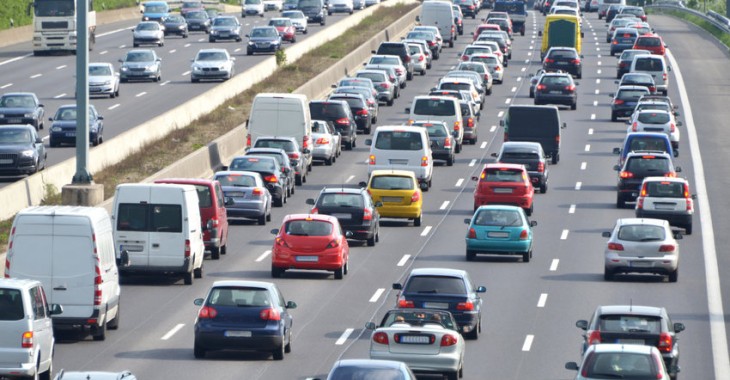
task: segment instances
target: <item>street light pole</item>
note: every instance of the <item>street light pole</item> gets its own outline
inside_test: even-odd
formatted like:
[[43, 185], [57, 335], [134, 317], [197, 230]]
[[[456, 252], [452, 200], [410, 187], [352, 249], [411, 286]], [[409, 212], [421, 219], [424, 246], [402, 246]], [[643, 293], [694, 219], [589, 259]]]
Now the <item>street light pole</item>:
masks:
[[76, 132], [76, 171], [72, 181], [73, 184], [90, 184], [92, 181], [92, 177], [88, 170], [89, 132], [89, 105], [88, 72], [89, 34], [87, 17], [89, 9], [89, 0], [77, 0], [77, 39], [76, 62], [76, 110], [77, 116], [76, 121], [77, 125]]

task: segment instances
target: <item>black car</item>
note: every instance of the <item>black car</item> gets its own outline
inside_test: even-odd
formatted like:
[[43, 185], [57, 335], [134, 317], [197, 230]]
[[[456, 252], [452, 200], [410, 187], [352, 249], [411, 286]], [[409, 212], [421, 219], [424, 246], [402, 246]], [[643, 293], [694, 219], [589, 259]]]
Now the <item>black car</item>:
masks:
[[456, 145], [454, 137], [449, 131], [449, 128], [444, 121], [416, 121], [411, 125], [426, 128], [431, 144], [432, 158], [435, 160], [444, 160], [447, 166], [453, 166], [455, 158], [455, 147]]
[[577, 96], [576, 84], [573, 80], [571, 74], [544, 73], [540, 78], [535, 88], [534, 101], [534, 105], [551, 104], [555, 104], [568, 105], [574, 111], [577, 107]]
[[589, 321], [583, 320], [576, 321], [576, 327], [584, 330], [582, 352], [586, 351], [590, 345], [602, 343], [621, 343], [629, 341], [633, 344], [655, 346], [661, 354], [671, 379], [676, 379], [679, 369], [679, 347], [676, 335], [686, 329], [683, 323], [673, 323], [664, 307], [658, 307], [634, 305], [611, 305], [609, 306], [598, 306]]
[[372, 51], [373, 54], [380, 55], [395, 55], [400, 57], [401, 61], [406, 68], [407, 74], [407, 80], [412, 80], [414, 73], [414, 64], [409, 53], [409, 49], [407, 43], [401, 42], [382, 42], [376, 51]]
[[300, 0], [298, 4], [296, 9], [301, 10], [307, 18], [308, 23], [318, 23], [322, 26], [324, 26], [326, 22], [327, 12], [325, 5], [324, 0]]
[[47, 155], [45, 148], [41, 139], [34, 128], [29, 125], [8, 125], [0, 127], [0, 174], [7, 175], [15, 175], [32, 174], [45, 168]]
[[0, 124], [30, 124], [37, 130], [44, 129], [44, 105], [40, 103], [37, 97], [34, 93], [8, 93], [0, 96]]
[[264, 180], [267, 189], [272, 195], [275, 206], [282, 207], [287, 201], [287, 178], [283, 174], [282, 169], [275, 157], [267, 156], [241, 156], [234, 158], [228, 168], [223, 167], [223, 170], [234, 170], [258, 172]]
[[383, 205], [374, 203], [366, 188], [349, 186], [341, 186], [337, 187], [325, 187], [316, 199], [307, 199], [306, 203], [313, 206], [311, 213], [335, 216], [343, 229], [353, 233], [352, 240], [365, 240], [368, 246], [374, 246], [379, 240], [379, 224], [380, 218], [377, 208]]
[[287, 154], [283, 149], [271, 148], [251, 148], [244, 154], [247, 156], [251, 155], [262, 156], [270, 156], [276, 158], [282, 169], [282, 175], [286, 177], [286, 184], [287, 196], [292, 196], [295, 192], [295, 169]]
[[171, 15], [163, 21], [164, 31], [164, 36], [173, 35], [179, 35], [184, 38], [187, 38], [189, 32], [188, 28], [188, 24], [185, 18], [181, 16], [177, 15]]
[[207, 12], [201, 11], [193, 11], [187, 13], [185, 17], [188, 27], [188, 31], [202, 31], [209, 34], [211, 24], [211, 20]]
[[346, 101], [350, 107], [352, 113], [354, 114], [357, 130], [366, 134], [371, 134], [371, 124], [372, 122], [367, 102], [362, 95], [356, 94], [351, 94], [341, 93], [330, 95], [329, 100], [337, 100]]
[[647, 95], [651, 94], [648, 88], [643, 86], [621, 86], [615, 94], [613, 93], [608, 95], [612, 98], [611, 109], [611, 121], [617, 121], [619, 117], [630, 117], [633, 113], [636, 105], [641, 97]]
[[347, 102], [338, 100], [326, 101], [310, 101], [309, 106], [312, 120], [319, 120], [332, 121], [337, 131], [341, 134], [342, 142], [345, 143], [346, 149], [351, 150], [356, 146], [356, 134], [357, 126], [351, 110]]
[[626, 208], [626, 201], [631, 202], [637, 198], [644, 178], [658, 176], [676, 176], [676, 173], [681, 172], [681, 167], [674, 167], [671, 155], [665, 152], [653, 151], [635, 151], [628, 154], [623, 166], [616, 165], [614, 168], [618, 173], [617, 193], [616, 208]]
[[546, 193], [548, 187], [549, 173], [547, 157], [540, 143], [534, 142], [504, 142], [499, 153], [493, 153], [492, 156], [496, 158], [498, 163], [507, 163], [520, 164], [524, 165], [528, 172], [531, 181], [534, 187], [539, 189], [541, 193]]
[[640, 72], [634, 72], [630, 73], [627, 73], [623, 75], [620, 81], [614, 81], [619, 87], [624, 86], [641, 86], [645, 87], [649, 90], [650, 94], [656, 94], [656, 85], [652, 75], [648, 73]]
[[250, 33], [245, 36], [249, 38], [247, 50], [247, 55], [252, 55], [257, 52], [275, 52], [281, 49], [282, 40], [276, 28], [272, 26], [253, 27]]
[[475, 19], [477, 14], [479, 10], [475, 4], [474, 0], [455, 0], [453, 4], [457, 4], [460, 8], [464, 17], [469, 16], [473, 19]]
[[554, 71], [561, 70], [571, 74], [577, 78], [582, 79], [582, 64], [581, 60], [582, 56], [580, 56], [575, 48], [561, 47], [552, 47], [547, 52], [543, 60], [543, 69], [546, 71]]
[[292, 167], [294, 168], [294, 176], [296, 185], [302, 185], [306, 180], [306, 176], [309, 170], [308, 165], [310, 161], [311, 151], [308, 149], [301, 149], [296, 138], [283, 136], [260, 136], [253, 142], [253, 148], [270, 148], [281, 149], [287, 154]]

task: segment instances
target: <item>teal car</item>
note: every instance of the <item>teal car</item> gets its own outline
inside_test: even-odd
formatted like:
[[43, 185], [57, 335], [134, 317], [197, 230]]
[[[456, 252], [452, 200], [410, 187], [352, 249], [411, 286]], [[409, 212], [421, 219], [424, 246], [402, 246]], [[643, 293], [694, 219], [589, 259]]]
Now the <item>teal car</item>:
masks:
[[537, 225], [537, 221], [529, 221], [522, 207], [503, 205], [485, 205], [479, 207], [471, 218], [463, 220], [469, 225], [466, 237], [466, 255], [467, 261], [473, 261], [477, 254], [521, 255], [523, 262], [529, 262], [532, 256], [533, 244], [533, 236], [532, 227]]

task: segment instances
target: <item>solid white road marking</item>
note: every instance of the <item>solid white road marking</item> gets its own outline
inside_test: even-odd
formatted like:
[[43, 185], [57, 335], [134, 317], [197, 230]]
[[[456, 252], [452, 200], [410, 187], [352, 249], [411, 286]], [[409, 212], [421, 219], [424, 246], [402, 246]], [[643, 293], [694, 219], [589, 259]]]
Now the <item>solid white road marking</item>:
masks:
[[190, 71], [187, 71], [183, 73], [182, 72], [181, 76], [186, 76], [190, 74]]
[[462, 178], [458, 179], [455, 185], [455, 187], [459, 187], [463, 184], [464, 180], [465, 179]]
[[405, 265], [406, 262], [410, 259], [411, 255], [405, 254], [397, 264], [397, 266], [401, 267]]
[[571, 204], [569, 210], [569, 214], [574, 214], [575, 212], [576, 206], [575, 204]]
[[170, 339], [173, 335], [185, 326], [184, 324], [177, 324], [177, 325], [164, 335], [161, 339], [162, 340], [166, 340]]
[[433, 226], [426, 226], [420, 235], [425, 237], [425, 235], [426, 237], [431, 230]]
[[582, 162], [580, 168], [581, 170], [585, 170], [587, 166], [587, 162]]
[[147, 92], [142, 92], [137, 94], [136, 93], [135, 97], [139, 97], [143, 96], [147, 94]]
[[377, 301], [384, 292], [385, 290], [384, 288], [380, 288], [378, 289], [377, 289], [373, 296], [369, 299], [369, 302], [372, 303], [377, 302]]
[[118, 103], [112, 106], [108, 107], [108, 110], [112, 110], [119, 107], [121, 105]]
[[237, 48], [233, 51], [235, 52], [239, 52], [241, 49], [242, 48]]
[[525, 339], [524, 343], [522, 347], [522, 351], [526, 352], [531, 350], [530, 349], [534, 338], [534, 335], [527, 335]]
[[32, 53], [30, 54], [28, 54], [10, 59], [2, 62], [0, 62], [0, 66], [17, 61], [33, 55]]
[[264, 260], [265, 258], [271, 254], [271, 250], [266, 250], [254, 261], [256, 262], [260, 262]]
[[578, 181], [577, 183], [576, 181], [575, 190], [580, 190], [582, 186], [582, 182]]
[[39, 73], [37, 74], [35, 74], [29, 77], [32, 79], [34, 79], [42, 76], [44, 74]]
[[477, 160], [476, 159], [472, 159], [468, 165], [469, 167], [473, 167], [476, 163]]
[[539, 298], [537, 305], [538, 308], [542, 308], [545, 307], [548, 295], [547, 293], [542, 293]]
[[54, 99], [58, 99], [63, 97], [66, 96], [66, 93], [64, 93], [54, 96]]
[[9, 83], [7, 84], [6, 84], [2, 86], [0, 86], [0, 89], [4, 89], [9, 87], [13, 85], [13, 83]]
[[589, 152], [590, 150], [590, 146], [591, 148], [590, 144], [586, 144], [584, 150], [585, 152]]
[[345, 183], [347, 183], [351, 181], [351, 180], [355, 178], [355, 176], [354, 175], [350, 175], [345, 181]]
[[[485, 149], [487, 145], [487, 142], [485, 141], [483, 141], [480, 146], [480, 149]], [[490, 132], [492, 131], [490, 128]]]
[[353, 328], [349, 328], [345, 330], [340, 337], [335, 343], [337, 345], [343, 345], [346, 341], [347, 339], [354, 330]]
[[561, 240], [566, 240], [568, 236], [570, 230], [564, 229], [561, 234], [560, 239]]
[[451, 201], [444, 201], [440, 207], [439, 209], [441, 210], [445, 210], [448, 206], [450, 202]]
[[59, 70], [64, 68], [68, 66], [66, 65], [59, 65], [61, 66], [57, 66], [56, 69]]

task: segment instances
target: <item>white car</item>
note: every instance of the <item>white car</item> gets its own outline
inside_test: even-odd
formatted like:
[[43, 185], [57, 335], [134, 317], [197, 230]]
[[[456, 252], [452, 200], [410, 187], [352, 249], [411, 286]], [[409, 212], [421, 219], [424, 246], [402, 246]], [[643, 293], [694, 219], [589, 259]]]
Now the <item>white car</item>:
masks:
[[402, 361], [413, 371], [425, 373], [446, 375], [448, 379], [457, 379], [463, 372], [465, 346], [464, 339], [459, 332], [456, 321], [450, 312], [442, 310], [405, 308], [389, 310], [377, 327], [373, 322], [366, 323], [366, 328], [373, 330], [370, 347], [370, 359]]
[[487, 46], [491, 47], [492, 52], [490, 53], [497, 55], [499, 58], [504, 67], [508, 67], [505, 65], [505, 61], [503, 52], [501, 51], [499, 45], [496, 41], [486, 40], [477, 40], [472, 43], [472, 45], [483, 46]]
[[312, 136], [311, 138], [313, 142], [312, 156], [313, 160], [324, 161], [325, 165], [330, 166], [335, 162], [341, 151], [340, 136], [329, 122], [322, 120], [312, 120]]
[[164, 26], [155, 21], [142, 21], [132, 30], [133, 34], [133, 46], [138, 47], [142, 44], [154, 44], [160, 46], [164, 46]]
[[398, 78], [399, 83], [401, 88], [406, 88], [407, 70], [405, 66], [401, 60], [399, 56], [393, 55], [373, 55], [367, 63], [365, 63], [365, 69], [369, 69], [383, 67], [390, 67], [394, 68]]
[[422, 76], [426, 75], [426, 71], [428, 64], [428, 58], [426, 54], [422, 45], [414, 43], [408, 43], [409, 55], [411, 59], [414, 63], [414, 72], [419, 72]]
[[111, 63], [89, 63], [89, 73], [88, 77], [89, 87], [89, 96], [103, 95], [107, 95], [111, 98], [119, 97], [119, 92], [120, 82], [119, 73], [116, 71]]
[[685, 178], [669, 177], [645, 177], [642, 183], [636, 205], [635, 212], [637, 218], [653, 218], [666, 220], [672, 225], [684, 228], [685, 234], [690, 235], [692, 232], [692, 217], [694, 213], [694, 200], [697, 196], [690, 193], [689, 183]]
[[242, 8], [242, 12], [241, 16], [245, 18], [248, 15], [259, 15], [260, 17], [264, 17], [264, 4], [262, 0], [242, 0], [241, 2]]
[[328, 15], [333, 15], [331, 14], [336, 12], [353, 14], [354, 10], [354, 5], [352, 0], [330, 0], [328, 6]]
[[652, 109], [645, 109], [635, 112], [626, 123], [628, 124], [627, 133], [634, 132], [660, 132], [669, 135], [673, 150], [679, 149], [680, 131], [678, 127], [683, 125], [682, 122], [676, 121], [673, 113], [664, 110]]
[[264, 0], [263, 3], [264, 7], [264, 11], [281, 11], [283, 8], [283, 0]]
[[214, 79], [229, 80], [234, 74], [234, 63], [235, 57], [231, 57], [226, 49], [201, 49], [197, 54], [191, 66], [191, 82], [198, 82], [202, 79]]
[[298, 10], [291, 10], [282, 12], [281, 17], [284, 18], [289, 18], [295, 27], [297, 32], [304, 34], [308, 34], [307, 23], [307, 18], [302, 11]]

